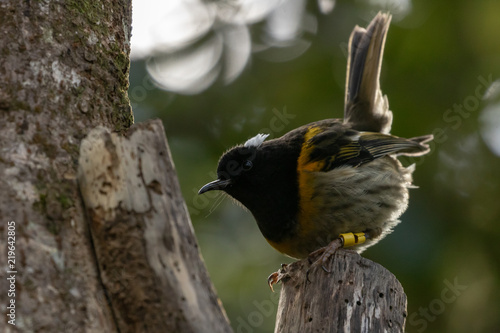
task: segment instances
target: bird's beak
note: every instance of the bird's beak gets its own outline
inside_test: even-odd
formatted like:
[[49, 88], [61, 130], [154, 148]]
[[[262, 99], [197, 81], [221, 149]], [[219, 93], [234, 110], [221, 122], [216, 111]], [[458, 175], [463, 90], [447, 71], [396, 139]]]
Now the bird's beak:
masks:
[[211, 182], [205, 185], [199, 190], [198, 194], [202, 194], [209, 191], [214, 190], [222, 190], [226, 188], [227, 186], [231, 184], [231, 180], [230, 179], [224, 180], [217, 179], [217, 180]]

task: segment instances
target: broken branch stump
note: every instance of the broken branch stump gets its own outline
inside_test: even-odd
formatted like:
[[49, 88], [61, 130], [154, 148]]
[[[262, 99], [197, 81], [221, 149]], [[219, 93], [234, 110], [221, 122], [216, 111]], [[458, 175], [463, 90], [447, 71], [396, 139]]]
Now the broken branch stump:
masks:
[[160, 120], [154, 120], [132, 126], [123, 136], [101, 127], [92, 130], [82, 142], [80, 150], [78, 182], [87, 213], [103, 291], [101, 306], [110, 306], [118, 332], [232, 332], [226, 316], [218, 299], [200, 255], [194, 233], [180, 189], [165, 135], [164, 128]]

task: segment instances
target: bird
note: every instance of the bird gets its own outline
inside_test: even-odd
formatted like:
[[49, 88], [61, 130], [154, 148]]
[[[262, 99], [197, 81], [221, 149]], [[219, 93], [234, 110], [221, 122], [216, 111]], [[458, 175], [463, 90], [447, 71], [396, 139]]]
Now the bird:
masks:
[[[412, 177], [415, 165], [404, 167], [397, 156], [422, 156], [430, 151], [429, 143], [433, 138], [432, 134], [407, 139], [390, 134], [394, 114], [389, 109], [388, 99], [380, 89], [380, 73], [385, 42], [391, 19], [391, 14], [379, 12], [366, 28], [355, 26], [349, 40], [343, 119], [327, 119], [313, 122], [292, 130], [278, 138], [267, 140], [268, 134], [260, 133], [223, 153], [217, 168], [217, 179], [201, 187], [199, 194], [215, 190], [223, 191], [250, 211], [267, 242], [278, 251], [292, 258], [301, 259], [320, 253], [320, 257], [312, 265], [321, 265], [326, 272], [326, 262], [340, 247], [350, 247], [359, 253], [383, 239], [400, 222], [399, 218], [408, 206]], [[267, 279], [270, 287], [278, 280], [276, 272]]]

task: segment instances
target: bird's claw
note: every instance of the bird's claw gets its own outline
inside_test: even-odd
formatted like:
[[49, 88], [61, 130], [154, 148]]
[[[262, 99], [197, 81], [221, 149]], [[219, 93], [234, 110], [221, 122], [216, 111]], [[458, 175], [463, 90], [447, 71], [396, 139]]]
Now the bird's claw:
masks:
[[274, 292], [273, 285], [280, 281], [278, 280], [279, 272], [274, 272], [268, 277], [267, 282], [272, 292]]
[[268, 277], [267, 281], [270, 288], [272, 292], [274, 292], [273, 285], [279, 282], [280, 282], [283, 277], [284, 272], [283, 271], [287, 266], [287, 264], [281, 264], [281, 269], [278, 271], [273, 273]]

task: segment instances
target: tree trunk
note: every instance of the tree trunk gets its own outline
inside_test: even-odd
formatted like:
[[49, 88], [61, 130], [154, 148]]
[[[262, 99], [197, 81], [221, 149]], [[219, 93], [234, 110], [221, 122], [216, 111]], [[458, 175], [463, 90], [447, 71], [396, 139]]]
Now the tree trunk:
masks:
[[[160, 213], [174, 224], [181, 220], [190, 225], [178, 195], [171, 194], [178, 190], [173, 169], [156, 169], [158, 180], [148, 179], [146, 193], [149, 201], [133, 202], [132, 206], [117, 206], [125, 214], [125, 208], [132, 208], [124, 220], [115, 220], [99, 207], [108, 207], [120, 189], [103, 188], [111, 196], [101, 195], [102, 204], [98, 207], [89, 206], [94, 246], [77, 182], [77, 166], [81, 141], [95, 126], [103, 126], [122, 133], [132, 125], [133, 119], [128, 98], [129, 44], [131, 28], [131, 1], [27, 1], [7, 0], [0, 3], [0, 169], [1, 263], [8, 271], [3, 270], [0, 281], [0, 302], [4, 319], [0, 321], [0, 332], [101, 332], [155, 330], [161, 320], [179, 323], [176, 327], [200, 327], [211, 314], [221, 320], [221, 332], [228, 331], [223, 313], [218, 306], [197, 251], [191, 229], [168, 227], [158, 222]], [[160, 228], [172, 228], [184, 242], [172, 242], [168, 235], [159, 233]], [[152, 166], [168, 168], [166, 157], [159, 156], [159, 161], [141, 165], [143, 171]], [[157, 148], [168, 154], [158, 137], [162, 129], [153, 124]], [[137, 174], [125, 174], [124, 178], [137, 180]], [[140, 245], [141, 236], [152, 242]], [[106, 138], [115, 136], [105, 132], [99, 132]], [[117, 152], [111, 156], [113, 163], [121, 162], [116, 160]], [[197, 318], [193, 318], [195, 309], [200, 310]], [[85, 198], [86, 202], [94, 203], [93, 198]], [[149, 211], [143, 211], [145, 204], [149, 204]], [[112, 152], [112, 147], [106, 146], [107, 152]], [[206, 288], [204, 293], [195, 288]], [[177, 204], [177, 211], [170, 208]], [[190, 308], [195, 303], [199, 308]]]
[[339, 250], [333, 257], [329, 267], [330, 273], [325, 272], [321, 267], [316, 267], [307, 274], [310, 265], [309, 258], [291, 264], [281, 269], [280, 274], [282, 286], [276, 321], [275, 332], [403, 332], [407, 315], [406, 308], [406, 296], [401, 285], [394, 275], [380, 265], [369, 260], [350, 250]]

